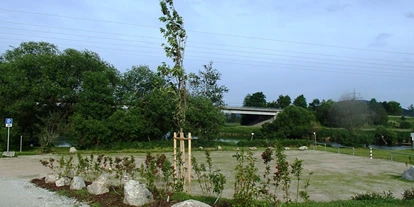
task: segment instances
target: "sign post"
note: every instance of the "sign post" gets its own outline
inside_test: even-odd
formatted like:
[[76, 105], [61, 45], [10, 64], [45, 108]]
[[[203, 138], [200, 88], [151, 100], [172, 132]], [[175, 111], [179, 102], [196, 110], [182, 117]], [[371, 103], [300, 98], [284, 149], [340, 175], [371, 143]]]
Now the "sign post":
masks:
[[13, 123], [13, 119], [11, 118], [6, 118], [5, 120], [5, 124], [8, 129], [7, 142], [7, 152], [9, 152], [9, 142], [10, 132], [10, 128], [11, 128]]

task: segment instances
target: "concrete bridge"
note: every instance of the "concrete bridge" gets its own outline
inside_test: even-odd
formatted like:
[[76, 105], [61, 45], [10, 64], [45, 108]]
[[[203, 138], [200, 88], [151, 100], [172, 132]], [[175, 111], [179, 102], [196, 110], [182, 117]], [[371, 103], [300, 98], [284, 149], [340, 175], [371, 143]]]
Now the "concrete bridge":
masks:
[[279, 108], [269, 108], [249, 107], [240, 107], [228, 106], [224, 106], [221, 110], [223, 113], [228, 114], [240, 114], [257, 115], [270, 116], [271, 118], [258, 124], [255, 125], [260, 125], [267, 122], [270, 122], [276, 119], [277, 115], [283, 110]]

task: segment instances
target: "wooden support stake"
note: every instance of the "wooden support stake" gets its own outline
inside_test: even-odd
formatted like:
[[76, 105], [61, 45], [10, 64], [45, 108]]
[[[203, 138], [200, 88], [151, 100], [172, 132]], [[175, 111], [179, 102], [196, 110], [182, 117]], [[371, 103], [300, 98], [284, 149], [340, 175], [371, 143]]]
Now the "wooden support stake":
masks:
[[191, 133], [188, 133], [188, 193], [191, 194], [191, 172], [192, 168], [191, 159], [192, 158], [191, 151], [192, 146], [191, 145], [191, 139], [192, 141]]
[[[176, 141], [177, 137], [177, 133], [175, 131], [174, 134], [174, 138], [173, 136], [174, 144], [174, 156], [173, 160], [174, 176], [175, 180], [177, 177], [177, 165], [176, 167], [177, 161], [177, 139]], [[175, 182], [176, 184], [176, 179]]]

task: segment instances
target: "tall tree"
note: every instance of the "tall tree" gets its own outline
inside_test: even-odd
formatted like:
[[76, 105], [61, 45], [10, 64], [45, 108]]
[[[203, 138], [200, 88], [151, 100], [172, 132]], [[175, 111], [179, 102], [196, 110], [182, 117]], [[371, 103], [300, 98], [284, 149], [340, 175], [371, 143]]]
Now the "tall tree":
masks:
[[166, 25], [160, 30], [167, 42], [162, 44], [167, 57], [173, 61], [174, 66], [172, 68], [164, 62], [158, 67], [158, 72], [166, 79], [169, 84], [169, 86], [166, 92], [174, 94], [174, 101], [176, 106], [174, 120], [180, 132], [183, 132], [183, 127], [185, 123], [186, 112], [188, 107], [187, 75], [183, 67], [184, 54], [187, 37], [183, 19], [178, 13], [175, 8], [172, 0], [161, 0], [160, 2], [161, 10], [163, 15], [158, 19]]
[[388, 122], [388, 115], [386, 111], [381, 103], [377, 102], [375, 98], [372, 98], [369, 102], [368, 104], [372, 114], [371, 115], [371, 120], [374, 125], [383, 125], [385, 126]]
[[282, 107], [282, 109], [290, 105], [291, 103], [291, 99], [288, 95], [282, 96], [284, 95], [279, 95], [278, 100], [277, 98], [277, 102], [281, 109]]
[[395, 101], [391, 101], [387, 102], [385, 100], [382, 104], [386, 111], [388, 115], [391, 115], [398, 116], [402, 115], [402, 109], [401, 104]]
[[263, 92], [258, 92], [251, 94], [247, 94], [245, 98], [244, 99], [243, 106], [248, 107], [266, 107], [267, 102], [266, 101], [266, 97]]
[[189, 74], [189, 82], [191, 94], [194, 96], [199, 96], [204, 97], [210, 99], [214, 106], [220, 107], [225, 106], [224, 97], [224, 93], [226, 93], [230, 90], [224, 85], [220, 86], [219, 87], [218, 82], [221, 78], [221, 74], [218, 70], [213, 68], [213, 63], [212, 61], [207, 65], [203, 65], [203, 70], [198, 70], [198, 74], [192, 73]]
[[319, 99], [315, 99], [310, 103], [309, 104], [309, 109], [312, 111], [316, 112], [318, 107], [319, 107], [321, 103]]
[[301, 95], [300, 95], [296, 98], [295, 99], [293, 103], [293, 105], [307, 109], [305, 108], [307, 108], [307, 104], [306, 99], [302, 93]]

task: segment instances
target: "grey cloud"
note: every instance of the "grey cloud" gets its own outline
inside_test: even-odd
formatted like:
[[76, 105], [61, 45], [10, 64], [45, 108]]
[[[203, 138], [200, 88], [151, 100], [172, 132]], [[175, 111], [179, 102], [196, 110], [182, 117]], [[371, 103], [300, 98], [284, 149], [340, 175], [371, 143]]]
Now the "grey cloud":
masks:
[[380, 33], [375, 39], [379, 41], [381, 41], [389, 38], [393, 36], [393, 34], [389, 33]]
[[414, 18], [414, 12], [410, 12], [405, 15], [407, 18]]

